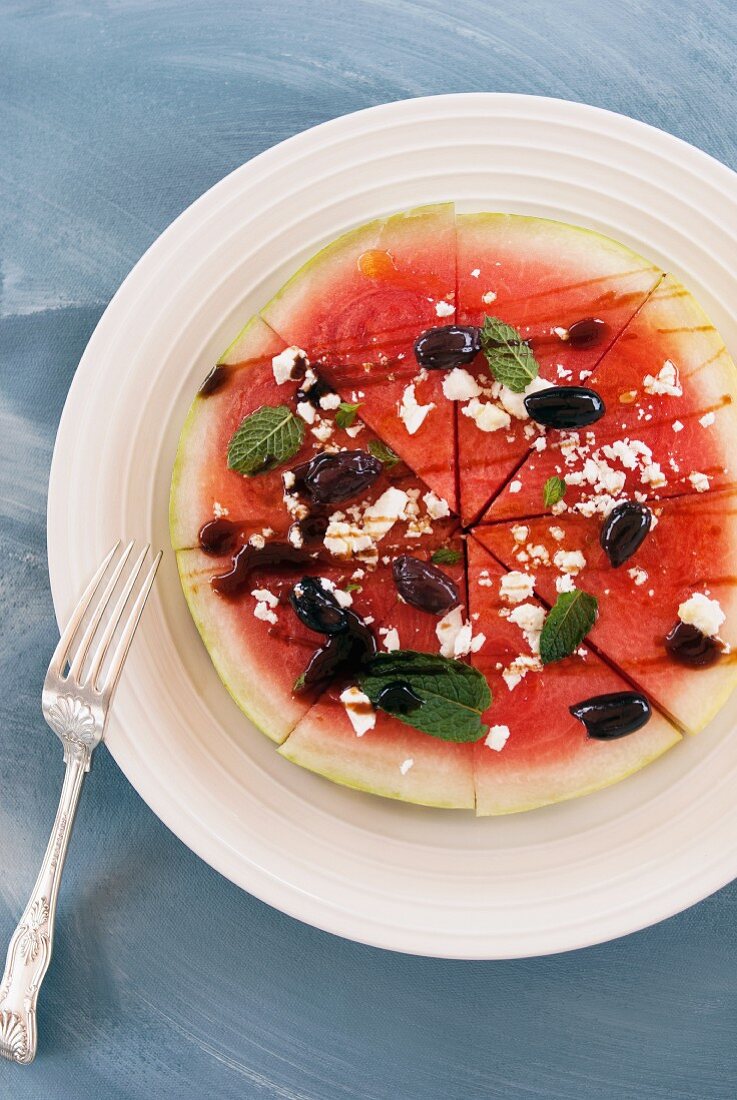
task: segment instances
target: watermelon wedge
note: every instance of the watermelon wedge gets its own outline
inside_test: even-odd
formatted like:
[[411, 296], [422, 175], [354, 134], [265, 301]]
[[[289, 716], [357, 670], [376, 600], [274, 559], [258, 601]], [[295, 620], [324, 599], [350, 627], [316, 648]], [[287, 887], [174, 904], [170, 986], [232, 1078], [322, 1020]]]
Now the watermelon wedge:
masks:
[[655, 712], [645, 727], [616, 741], [604, 742], [589, 738], [582, 723], [571, 716], [568, 708], [586, 698], [612, 692], [630, 691], [631, 685], [587, 647], [562, 661], [543, 669], [521, 627], [508, 616], [524, 608], [544, 614], [544, 608], [534, 597], [512, 604], [500, 595], [501, 582], [507, 572], [473, 536], [468, 540], [468, 580], [471, 615], [479, 614], [478, 627], [486, 636], [486, 642], [471, 661], [486, 675], [494, 699], [485, 718], [490, 727], [489, 737], [473, 746], [477, 814], [486, 815], [514, 813], [586, 794], [615, 783], [646, 765], [679, 741], [681, 735], [666, 718]]
[[[672, 277], [616, 241], [561, 223], [507, 214], [455, 215], [452, 204], [439, 204], [376, 220], [341, 236], [301, 268], [235, 339], [199, 389], [182, 432], [172, 480], [169, 524], [185, 596], [212, 662], [237, 704], [278, 745], [282, 756], [346, 786], [420, 804], [502, 815], [545, 805], [606, 787], [642, 767], [712, 719], [737, 683], [737, 483], [731, 451], [737, 432], [737, 373], [723, 342], [692, 295]], [[524, 397], [557, 386], [552, 425], [575, 413], [578, 428], [543, 426], [530, 417]], [[599, 416], [582, 417], [568, 386], [596, 391], [578, 398]], [[634, 516], [635, 527], [611, 528], [619, 515]], [[302, 679], [319, 652], [321, 676]], [[571, 709], [594, 698], [593, 710], [576, 718]], [[616, 556], [629, 539], [623, 565]]]
[[492, 503], [483, 520], [495, 520], [542, 512], [543, 486], [554, 475], [564, 477], [568, 486], [561, 512], [571, 509], [586, 514], [605, 511], [614, 500], [640, 494], [642, 499], [658, 499], [727, 487], [737, 483], [737, 468], [732, 457], [733, 442], [737, 437], [737, 372], [720, 336], [696, 300], [678, 281], [669, 276], [663, 280], [609, 352], [601, 360], [588, 383], [603, 398], [607, 411], [601, 420], [580, 432], [548, 432], [542, 452], [533, 452]]
[[299, 270], [261, 311], [262, 318], [290, 345], [302, 347], [313, 358], [369, 348], [395, 334], [415, 333], [438, 323], [438, 317], [455, 313], [456, 271], [455, 215], [452, 203], [421, 207], [374, 221], [346, 233], [320, 251]]
[[[591, 643], [681, 726], [693, 734], [705, 726], [721, 707], [737, 683], [737, 665], [726, 658], [705, 669], [675, 666], [665, 647], [665, 639], [677, 621], [679, 606], [697, 592], [717, 601], [726, 617], [720, 636], [731, 649], [737, 645], [737, 490], [665, 500], [652, 507], [657, 523], [631, 558], [614, 570], [599, 541], [602, 520], [576, 516], [549, 517], [477, 528], [475, 537], [507, 567], [534, 575], [536, 592], [550, 605], [556, 601], [559, 586], [574, 582], [576, 587], [598, 596], [599, 616], [590, 636]], [[644, 613], [632, 611], [644, 605]]]
[[[554, 221], [503, 214], [471, 214], [457, 218], [458, 258], [458, 319], [462, 325], [483, 325], [485, 316], [497, 317], [518, 330], [532, 349], [540, 368], [539, 379], [558, 385], [564, 380], [576, 384], [585, 380], [662, 278], [660, 269], [621, 244], [596, 233]], [[488, 418], [488, 393], [458, 411], [459, 464], [462, 471], [462, 518], [470, 524], [526, 455], [541, 431], [526, 416], [521, 396], [503, 389], [492, 403], [497, 416]], [[470, 369], [485, 390], [492, 381], [482, 354]], [[576, 341], [575, 325], [589, 318], [597, 322], [591, 333]]]

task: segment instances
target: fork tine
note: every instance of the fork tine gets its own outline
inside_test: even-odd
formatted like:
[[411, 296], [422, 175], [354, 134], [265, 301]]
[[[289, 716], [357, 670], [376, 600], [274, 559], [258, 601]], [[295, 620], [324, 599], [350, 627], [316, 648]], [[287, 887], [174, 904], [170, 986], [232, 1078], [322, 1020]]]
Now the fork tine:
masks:
[[115, 631], [118, 626], [131, 593], [139, 576], [147, 554], [150, 548], [150, 544], [146, 544], [131, 567], [130, 573], [116, 602], [94, 651], [87, 677], [85, 682], [94, 689], [99, 673]]
[[120, 547], [120, 540], [118, 540], [103, 561], [87, 586], [61, 636], [50, 662], [49, 669], [53, 669], [60, 677], [63, 670], [67, 652], [75, 634], [104, 575], [112, 559]]
[[[163, 554], [159, 550], [153, 562], [130, 611], [120, 639], [113, 653], [110, 669], [104, 683], [99, 687], [100, 693], [111, 694], [117, 683], [136, 629], [155, 578]], [[94, 688], [115, 630], [122, 615], [125, 605], [121, 603], [118, 615], [112, 618], [112, 630], [108, 624], [109, 636], [103, 639], [94, 662], [94, 676], [89, 680]]]
[[81, 685], [81, 672], [90, 646], [103, 615], [109, 603], [120, 576], [134, 546], [134, 542], [132, 540], [125, 548], [102, 594], [97, 600], [93, 614], [87, 627], [76, 648], [76, 652], [70, 661], [69, 678]]

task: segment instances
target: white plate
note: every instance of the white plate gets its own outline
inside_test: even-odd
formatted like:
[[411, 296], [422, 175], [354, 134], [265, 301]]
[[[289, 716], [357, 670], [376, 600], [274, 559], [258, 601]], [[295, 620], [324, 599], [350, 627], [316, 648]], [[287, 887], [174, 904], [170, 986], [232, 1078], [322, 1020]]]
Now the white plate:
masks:
[[[504, 210], [557, 217], [607, 232], [674, 270], [696, 292], [733, 349], [737, 348], [735, 246], [737, 180], [728, 169], [683, 142], [632, 120], [578, 104], [516, 95], [468, 94], [405, 101], [347, 116], [292, 138], [238, 169], [189, 208], [153, 245], [116, 294], [84, 352], [59, 428], [50, 482], [48, 537], [51, 580], [58, 619], [66, 619], [87, 577], [117, 536], [136, 536], [167, 547], [167, 497], [177, 437], [195, 388], [246, 318], [320, 245], [358, 222], [420, 203], [454, 198], [462, 209]], [[150, 806], [179, 837], [223, 874], [269, 903], [323, 929], [382, 947], [449, 957], [502, 958], [553, 952], [602, 941], [657, 921], [699, 900], [737, 875], [737, 738], [730, 736], [737, 705], [731, 704], [707, 732], [612, 790], [531, 814], [492, 820], [407, 806], [345, 790], [289, 764], [244, 719], [219, 683], [188, 615], [170, 552], [137, 637], [117, 699], [107, 743], [124, 772]]]

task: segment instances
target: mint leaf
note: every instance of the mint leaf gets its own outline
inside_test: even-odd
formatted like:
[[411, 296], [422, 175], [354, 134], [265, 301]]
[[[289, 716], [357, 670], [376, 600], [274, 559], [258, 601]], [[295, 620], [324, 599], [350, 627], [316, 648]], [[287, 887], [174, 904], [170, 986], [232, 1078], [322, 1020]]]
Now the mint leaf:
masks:
[[598, 599], [583, 591], [574, 589], [560, 594], [555, 604], [547, 614], [540, 639], [540, 654], [542, 663], [546, 665], [571, 655], [581, 643], [594, 625], [598, 610]]
[[481, 716], [491, 703], [491, 693], [485, 678], [481, 672], [464, 663], [435, 655], [407, 650], [376, 654], [359, 674], [359, 684], [374, 706], [379, 706], [378, 699], [383, 689], [398, 682], [407, 684], [415, 695], [422, 700], [422, 705], [405, 713], [394, 713], [391, 717], [420, 731], [443, 740], [455, 742], [475, 742], [484, 736], [489, 728], [481, 722]]
[[336, 412], [335, 418], [335, 422], [338, 428], [343, 429], [349, 428], [354, 424], [359, 406], [359, 404], [352, 404], [345, 402], [341, 402]]
[[344, 591], [350, 593], [354, 591], [361, 591], [362, 587], [358, 582], [351, 581], [344, 586]]
[[480, 335], [481, 346], [491, 373], [496, 380], [515, 393], [522, 393], [538, 375], [539, 366], [530, 347], [526, 344], [518, 330], [497, 318], [486, 316]]
[[461, 558], [461, 552], [449, 547], [442, 547], [434, 551], [431, 556], [431, 560], [434, 564], [441, 565], [445, 564], [450, 565], [456, 564]]
[[371, 454], [382, 462], [387, 468], [391, 468], [398, 464], [400, 460], [396, 453], [384, 443], [380, 440], [373, 440], [368, 443], [368, 449]]
[[555, 475], [546, 480], [543, 490], [543, 500], [546, 507], [552, 506], [562, 500], [565, 495], [567, 489], [566, 480]]
[[288, 406], [263, 406], [243, 420], [230, 441], [228, 452], [228, 467], [245, 476], [252, 476], [272, 469], [294, 456], [301, 446], [304, 435], [304, 425], [292, 412]]

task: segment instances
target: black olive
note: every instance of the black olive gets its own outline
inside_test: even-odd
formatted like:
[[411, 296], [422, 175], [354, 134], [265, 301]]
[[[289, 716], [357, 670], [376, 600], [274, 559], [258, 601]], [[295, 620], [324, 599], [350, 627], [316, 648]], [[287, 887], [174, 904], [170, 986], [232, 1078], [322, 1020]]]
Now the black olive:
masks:
[[562, 429], [573, 429], [583, 427], [598, 421], [605, 413], [606, 407], [600, 395], [588, 388], [576, 386], [554, 386], [530, 394], [524, 398], [524, 405], [530, 417], [538, 423], [550, 427]]
[[607, 333], [609, 327], [606, 322], [596, 318], [586, 317], [572, 324], [568, 330], [568, 339], [572, 347], [579, 349], [591, 347], [599, 343]]
[[198, 392], [200, 396], [205, 397], [209, 396], [220, 390], [227, 380], [229, 373], [227, 366], [223, 365], [216, 365], [208, 374], [201, 385]]
[[304, 564], [312, 561], [309, 554], [287, 543], [272, 542], [259, 549], [249, 544], [243, 545], [233, 558], [231, 568], [225, 573], [213, 576], [210, 582], [213, 589], [223, 596], [236, 596], [246, 587], [250, 573], [257, 568], [267, 567], [276, 568], [282, 565]]
[[376, 654], [377, 648], [375, 637], [369, 626], [354, 612], [346, 610], [346, 630], [342, 633], [330, 635], [324, 644], [312, 656], [305, 671], [298, 679], [294, 689], [297, 695], [317, 686], [323, 687], [339, 677], [349, 677]]
[[343, 502], [364, 492], [380, 477], [384, 467], [380, 460], [362, 449], [357, 451], [323, 452], [310, 461], [294, 469], [295, 481], [295, 488], [304, 489], [315, 503], [330, 504]]
[[407, 714], [423, 705], [423, 700], [415, 693], [410, 684], [404, 681], [395, 681], [386, 685], [377, 696], [377, 706], [391, 714]]
[[394, 560], [392, 567], [393, 576], [398, 592], [406, 602], [419, 609], [434, 614], [445, 613], [460, 603], [458, 589], [454, 581], [445, 573], [434, 565], [408, 555], [402, 555]]
[[198, 537], [199, 544], [204, 553], [211, 555], [218, 555], [232, 552], [235, 548], [238, 540], [239, 526], [228, 519], [222, 517], [206, 522], [200, 529]]
[[296, 526], [300, 533], [304, 542], [310, 544], [322, 541], [329, 525], [329, 513], [321, 511], [313, 511], [301, 520], [297, 521]]
[[419, 364], [426, 369], [435, 370], [447, 370], [470, 363], [480, 351], [480, 338], [479, 329], [473, 326], [448, 325], [425, 330], [417, 339], [414, 346], [415, 355]]
[[347, 630], [346, 609], [340, 607], [334, 595], [321, 583], [320, 579], [307, 576], [302, 578], [292, 589], [289, 596], [290, 603], [301, 622], [311, 630], [328, 635], [341, 633]]
[[643, 542], [651, 528], [652, 514], [647, 507], [635, 501], [624, 501], [614, 507], [605, 520], [600, 531], [600, 545], [607, 555], [612, 566], [617, 568], [630, 558]]
[[716, 639], [705, 634], [692, 624], [688, 624], [679, 620], [665, 638], [665, 648], [669, 655], [680, 664], [690, 667], [708, 667], [717, 661], [721, 653], [721, 647]]
[[599, 740], [612, 740], [622, 737], [643, 727], [651, 718], [651, 710], [648, 700], [644, 695], [634, 692], [615, 692], [590, 698], [570, 707], [570, 713], [585, 725], [589, 737]]

